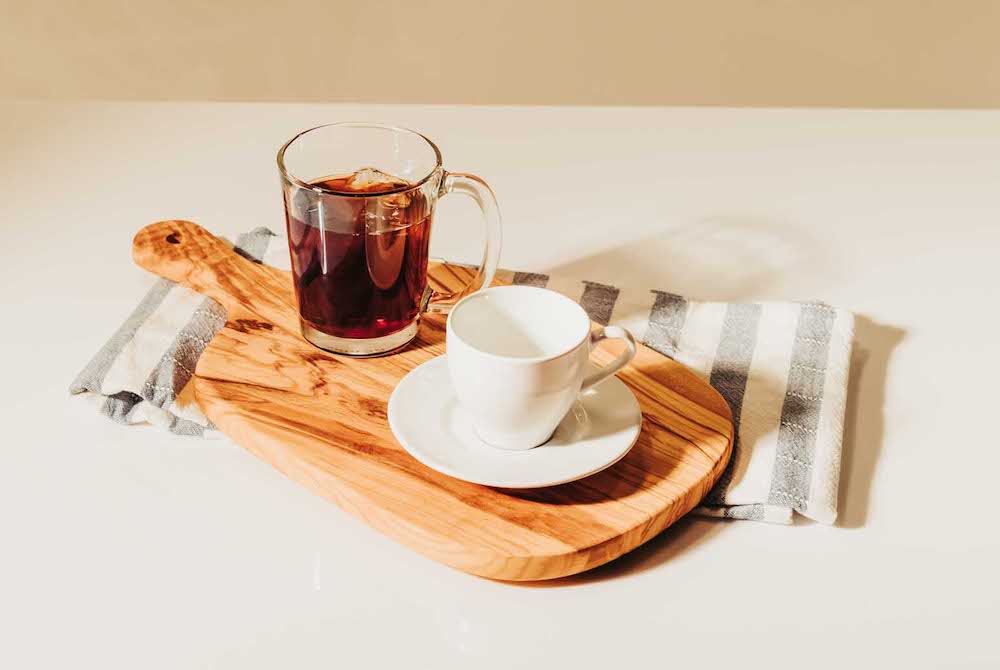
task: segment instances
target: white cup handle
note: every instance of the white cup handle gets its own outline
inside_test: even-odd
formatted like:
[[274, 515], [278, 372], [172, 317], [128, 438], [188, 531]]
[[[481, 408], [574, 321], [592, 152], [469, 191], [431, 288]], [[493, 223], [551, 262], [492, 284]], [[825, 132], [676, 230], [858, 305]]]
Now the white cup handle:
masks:
[[605, 339], [623, 339], [626, 344], [626, 350], [609, 364], [587, 375], [582, 382], [581, 392], [586, 391], [603, 381], [620, 370], [633, 359], [637, 351], [635, 341], [632, 335], [627, 329], [617, 326], [608, 326], [592, 331], [590, 338], [592, 348]]

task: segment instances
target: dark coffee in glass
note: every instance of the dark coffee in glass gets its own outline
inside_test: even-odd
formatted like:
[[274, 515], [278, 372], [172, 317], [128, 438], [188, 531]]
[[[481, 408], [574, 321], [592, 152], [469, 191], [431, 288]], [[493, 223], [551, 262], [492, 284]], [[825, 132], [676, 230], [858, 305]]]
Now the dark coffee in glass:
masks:
[[[338, 208], [304, 207], [305, 221], [289, 214], [287, 221], [293, 276], [302, 320], [310, 327], [331, 337], [364, 339], [388, 336], [409, 326], [419, 314], [427, 284], [426, 274], [432, 215], [427, 200], [419, 190], [376, 199], [362, 197], [344, 200]], [[376, 171], [362, 170], [348, 176], [317, 180], [311, 184], [347, 193], [378, 195], [390, 190], [409, 188], [409, 184], [397, 178], [369, 179]]]

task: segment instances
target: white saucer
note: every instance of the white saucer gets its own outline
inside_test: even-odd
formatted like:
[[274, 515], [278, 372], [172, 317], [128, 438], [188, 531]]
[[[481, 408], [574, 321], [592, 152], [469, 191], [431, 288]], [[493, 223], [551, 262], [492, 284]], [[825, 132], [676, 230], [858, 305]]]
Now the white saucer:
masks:
[[642, 418], [637, 400], [622, 381], [613, 376], [579, 398], [549, 441], [538, 447], [525, 451], [505, 451], [486, 444], [477, 436], [470, 422], [459, 406], [449, 375], [446, 356], [441, 356], [419, 365], [401, 380], [390, 397], [388, 408], [389, 425], [402, 446], [421, 463], [444, 474], [470, 482], [501, 488], [535, 488], [571, 482], [604, 470], [625, 456], [637, 440], [641, 428]]

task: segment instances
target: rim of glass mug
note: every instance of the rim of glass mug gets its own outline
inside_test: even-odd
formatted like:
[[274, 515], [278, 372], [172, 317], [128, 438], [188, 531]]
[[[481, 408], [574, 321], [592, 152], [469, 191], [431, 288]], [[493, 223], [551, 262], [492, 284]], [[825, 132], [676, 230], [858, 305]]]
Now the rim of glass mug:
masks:
[[[420, 187], [430, 179], [434, 174], [443, 169], [443, 162], [441, 152], [434, 142], [421, 133], [405, 127], [392, 125], [364, 122], [347, 121], [323, 124], [301, 131], [282, 145], [277, 154], [277, 163], [280, 174], [287, 180], [298, 187], [319, 193], [344, 197], [353, 197], [370, 198], [401, 193]], [[407, 134], [421, 139], [433, 150], [435, 157], [435, 166], [425, 175], [420, 179], [409, 184], [392, 189], [375, 193], [369, 193], [354, 191], [343, 191], [309, 183], [297, 177], [286, 167], [285, 160], [286, 151], [298, 140], [310, 133], [332, 127], [349, 128], [364, 128], [390, 131]]]

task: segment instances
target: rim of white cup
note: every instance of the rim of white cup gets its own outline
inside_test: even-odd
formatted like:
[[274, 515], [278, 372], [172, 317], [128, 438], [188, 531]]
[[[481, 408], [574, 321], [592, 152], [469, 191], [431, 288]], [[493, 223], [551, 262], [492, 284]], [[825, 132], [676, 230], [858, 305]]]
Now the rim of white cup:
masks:
[[[591, 321], [585, 310], [576, 302], [562, 294], [552, 290], [540, 287], [519, 285], [507, 285], [484, 288], [464, 297], [455, 304], [449, 312], [446, 323], [446, 336], [458, 339], [466, 346], [484, 356], [511, 363], [524, 364], [532, 364], [554, 360], [567, 355], [574, 351], [591, 336], [592, 328]], [[554, 297], [569, 304], [581, 314], [587, 324], [587, 328], [581, 337], [572, 344], [552, 354], [534, 357], [507, 356], [486, 351], [479, 347], [475, 346], [459, 335], [453, 327], [452, 321], [453, 317], [461, 308], [464, 303], [480, 298], [490, 292], [510, 291], [509, 290], [546, 294]]]

